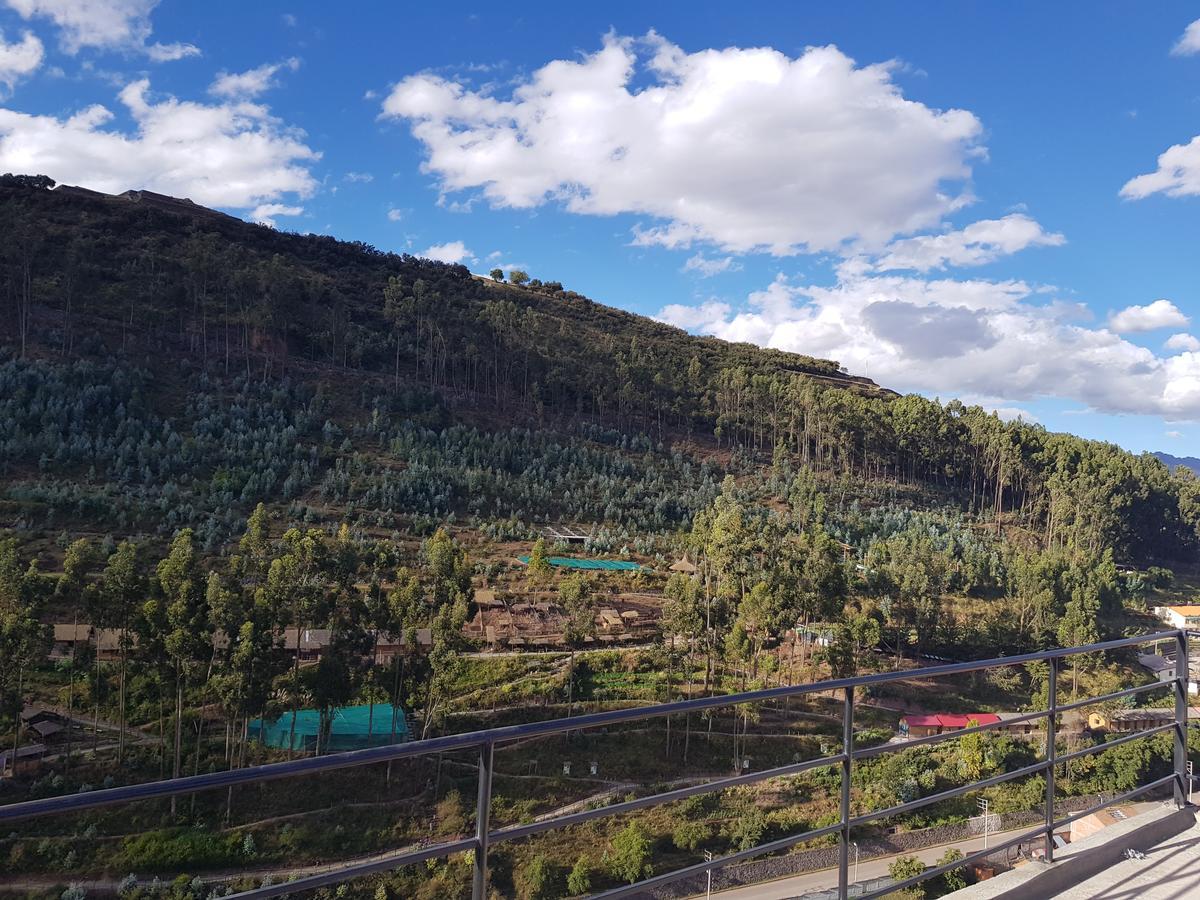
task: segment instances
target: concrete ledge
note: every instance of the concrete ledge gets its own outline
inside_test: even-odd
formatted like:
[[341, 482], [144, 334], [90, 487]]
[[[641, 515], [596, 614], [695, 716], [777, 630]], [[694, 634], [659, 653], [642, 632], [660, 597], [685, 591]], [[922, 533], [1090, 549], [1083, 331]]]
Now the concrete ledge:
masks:
[[952, 897], [967, 900], [990, 900], [994, 898], [1019, 898], [1023, 900], [1038, 900], [1055, 897], [1122, 861], [1126, 850], [1135, 849], [1144, 851], [1182, 833], [1196, 824], [1196, 806], [1188, 806], [1178, 810], [1169, 801], [1160, 808], [1150, 810], [1110, 826], [1059, 851], [1055, 863], [1047, 864], [1035, 861], [954, 893]]

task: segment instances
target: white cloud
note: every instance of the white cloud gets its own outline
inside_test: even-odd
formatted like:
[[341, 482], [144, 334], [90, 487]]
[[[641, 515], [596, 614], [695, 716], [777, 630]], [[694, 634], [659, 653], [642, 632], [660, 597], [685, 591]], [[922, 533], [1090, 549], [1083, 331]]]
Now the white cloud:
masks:
[[1027, 410], [1019, 407], [993, 407], [990, 411], [995, 413], [999, 418], [1005, 421], [1023, 421], [1030, 424], [1038, 424], [1040, 420]]
[[864, 373], [887, 387], [945, 397], [962, 396], [984, 398], [990, 407], [1020, 409], [1024, 403], [1043, 397], [1071, 398], [1103, 412], [1163, 415], [1177, 421], [1200, 421], [1200, 352], [1162, 356], [1126, 340], [1108, 328], [1079, 324], [1080, 307], [1057, 302], [1023, 281], [954, 280], [870, 274], [855, 266], [844, 266], [835, 284], [824, 286], [794, 283], [781, 275], [737, 307], [718, 301], [664, 307], [657, 317], [689, 330], [840, 361], [852, 372]]
[[4, 86], [10, 92], [19, 80], [37, 70], [43, 61], [44, 49], [40, 40], [31, 32], [26, 30], [19, 42], [7, 43], [4, 38], [3, 31], [0, 31], [0, 83]]
[[26, 21], [36, 17], [49, 18], [60, 30], [60, 45], [65, 52], [73, 55], [86, 48], [141, 52], [156, 62], [170, 61], [200, 54], [199, 48], [183, 43], [161, 44], [147, 44], [151, 32], [150, 15], [160, 0], [3, 0]]
[[721, 273], [739, 271], [743, 267], [730, 256], [715, 258], [706, 257], [702, 254], [695, 254], [686, 261], [682, 269], [685, 272], [695, 272], [705, 278], [714, 276]]
[[1178, 56], [1200, 54], [1200, 19], [1189, 24], [1183, 34], [1172, 48], [1171, 53]]
[[725, 48], [689, 53], [652, 32], [640, 40], [608, 34], [601, 49], [581, 58], [550, 61], [503, 99], [427, 72], [403, 78], [383, 101], [381, 116], [407, 120], [429, 155], [423, 169], [437, 177], [444, 193], [477, 190], [495, 207], [530, 208], [556, 200], [572, 212], [596, 215], [639, 213], [654, 221], [635, 230], [635, 242], [678, 247], [705, 240], [731, 252], [765, 250], [776, 254], [837, 249], [852, 241], [878, 246], [898, 235], [938, 225], [946, 214], [969, 202], [970, 160], [980, 154], [981, 123], [964, 110], [940, 111], [906, 98], [892, 79], [894, 63], [860, 66], [833, 46], [809, 48], [795, 58], [770, 48]]
[[404, 210], [397, 208], [390, 208], [387, 213], [388, 220], [392, 222], [400, 222], [404, 217]]
[[209, 92], [215, 96], [227, 98], [253, 98], [278, 85], [275, 75], [284, 70], [297, 71], [301, 61], [297, 58], [293, 57], [279, 63], [262, 65], [240, 73], [221, 72], [209, 88]]
[[153, 62], [169, 62], [200, 55], [200, 49], [190, 44], [177, 42], [168, 44], [158, 43], [147, 45], [141, 48]]
[[370, 173], [350, 171], [345, 174], [344, 180], [351, 183], [371, 183], [375, 177]]
[[461, 240], [431, 246], [418, 255], [426, 258], [448, 263], [460, 263], [467, 259], [472, 257], [472, 253]]
[[1180, 351], [1187, 351], [1192, 352], [1200, 350], [1200, 340], [1188, 333], [1177, 333], [1170, 336], [1166, 341], [1164, 346], [1168, 349]]
[[292, 217], [301, 215], [304, 211], [302, 207], [276, 203], [258, 205], [250, 214], [250, 218], [255, 222], [273, 227], [276, 226], [275, 218], [279, 216], [287, 216]]
[[1158, 299], [1144, 306], [1132, 305], [1111, 315], [1109, 319], [1110, 326], [1116, 333], [1142, 332], [1171, 327], [1186, 327], [1190, 319], [1170, 301], [1165, 299]]
[[924, 235], [898, 240], [889, 245], [885, 254], [873, 266], [878, 271], [906, 269], [921, 271], [986, 264], [1029, 247], [1061, 245], [1066, 242], [1062, 234], [1046, 232], [1039, 223], [1026, 215], [1015, 213], [999, 219], [977, 221], [960, 230], [934, 235]]
[[1179, 439], [1183, 436], [1181, 432], [1176, 430], [1170, 430], [1165, 432], [1165, 436], [1172, 439]]
[[722, 301], [710, 300], [696, 306], [681, 304], [672, 304], [665, 307], [657, 314], [660, 320], [681, 328], [707, 334], [715, 334], [723, 330], [732, 310], [730, 305]]
[[113, 193], [133, 188], [144, 188], [177, 196], [186, 196], [203, 205], [245, 209], [280, 201], [283, 196], [309, 197], [318, 186], [309, 169], [321, 156], [305, 144], [303, 133], [280, 122], [265, 106], [244, 102], [209, 104], [166, 97], [156, 102], [149, 97], [149, 80], [143, 79], [127, 85], [118, 95], [135, 125], [128, 131], [109, 126], [115, 115], [106, 107], [94, 104], [63, 119], [0, 109], [0, 171], [42, 172], [60, 181]]
[[290, 28], [294, 28], [298, 25], [298, 21], [296, 15], [289, 13], [283, 13], [281, 18], [284, 25]]
[[1142, 199], [1155, 193], [1164, 193], [1170, 197], [1194, 196], [1200, 193], [1200, 136], [1196, 136], [1187, 144], [1174, 145], [1162, 153], [1157, 160], [1158, 167], [1155, 171], [1134, 177], [1121, 188], [1120, 195], [1129, 199]]

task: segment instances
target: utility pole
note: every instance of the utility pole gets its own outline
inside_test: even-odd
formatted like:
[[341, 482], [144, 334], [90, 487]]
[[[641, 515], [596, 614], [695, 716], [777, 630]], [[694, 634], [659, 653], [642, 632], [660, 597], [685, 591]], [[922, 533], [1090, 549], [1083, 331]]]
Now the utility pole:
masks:
[[988, 849], [988, 834], [990, 818], [989, 813], [989, 802], [987, 798], [977, 798], [977, 806], [980, 810], [983, 818], [983, 849]]
[[[710, 900], [711, 896], [712, 880], [712, 870], [710, 867], [707, 871], [707, 874], [706, 900]], [[711, 863], [713, 859], [713, 852], [706, 850], [704, 852], [704, 857], [706, 862]]]

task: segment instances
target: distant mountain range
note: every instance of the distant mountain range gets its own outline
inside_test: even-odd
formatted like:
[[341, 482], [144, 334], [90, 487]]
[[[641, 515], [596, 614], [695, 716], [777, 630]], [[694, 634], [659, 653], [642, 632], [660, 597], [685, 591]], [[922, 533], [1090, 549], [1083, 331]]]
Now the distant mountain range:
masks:
[[1200, 475], [1200, 458], [1192, 457], [1177, 457], [1167, 453], [1161, 452], [1154, 452], [1153, 455], [1172, 470], [1179, 466], [1183, 466], [1188, 468], [1198, 475]]

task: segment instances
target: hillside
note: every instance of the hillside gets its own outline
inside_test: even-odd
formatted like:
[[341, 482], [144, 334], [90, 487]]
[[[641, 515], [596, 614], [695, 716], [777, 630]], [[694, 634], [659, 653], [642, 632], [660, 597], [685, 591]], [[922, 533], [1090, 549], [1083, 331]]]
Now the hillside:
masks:
[[[335, 710], [356, 705], [381, 724], [387, 706], [418, 736], [916, 665], [929, 656], [994, 658], [1157, 628], [1146, 608], [1194, 595], [1200, 483], [1147, 455], [884, 389], [827, 361], [695, 337], [541, 281], [522, 288], [475, 277], [464, 269], [313, 235], [284, 234], [146, 191], [114, 198], [10, 176], [0, 180], [3, 288], [10, 301], [0, 335], [0, 748], [43, 738], [19, 716], [34, 701], [67, 710], [38, 769], [6, 781], [2, 803], [283, 759], [293, 751], [263, 740], [263, 723], [309, 709], [320, 715], [310, 753], [330, 748]], [[131, 871], [186, 885], [198, 873], [327, 861], [462, 833], [476, 774], [451, 754], [273, 789], [225, 792], [92, 814], [87, 831], [52, 819], [9, 837], [0, 876], [95, 878]], [[497, 825], [513, 824], [672, 781], [817, 758], [843, 731], [827, 706], [786, 702], [505, 748], [494, 804]], [[823, 776], [800, 776], [794, 791], [746, 788], [700, 809], [704, 835], [679, 835], [677, 810], [607, 819], [580, 833], [506, 844], [491, 855], [505, 896], [546, 858], [576, 860], [635, 822], [661, 848], [663, 865], [685, 865], [700, 845], [719, 853], [782, 836], [830, 812]], [[1029, 665], [992, 679], [970, 677], [879, 691], [857, 721], [861, 741], [889, 741], [898, 726], [890, 705], [967, 713], [1028, 709], [1046, 688], [1047, 669]], [[956, 749], [942, 758], [925, 748], [860, 766], [876, 808], [970, 781]], [[1165, 734], [1150, 748], [1060, 781], [1065, 796], [1113, 792], [1161, 775], [1174, 752]], [[467, 869], [453, 861], [381, 877], [382, 896], [462, 897]], [[1097, 696], [1150, 679], [1124, 650], [1070, 668], [1071, 695]], [[1029, 764], [1029, 746], [1005, 736], [982, 755], [998, 771]], [[886, 823], [889, 830], [962, 819], [958, 799]], [[1029, 809], [1024, 786], [997, 783], [989, 795], [1000, 809]], [[623, 563], [579, 572], [575, 555]], [[556, 538], [567, 525], [585, 538], [570, 546]], [[347, 896], [381, 897], [373, 882]], [[598, 870], [597, 888], [619, 883]]]
[[[853, 497], [872, 484], [918, 492], [922, 505], [948, 503], [999, 528], [1015, 524], [1036, 543], [1137, 561], [1190, 559], [1196, 546], [1194, 488], [1153, 458], [994, 417], [982, 409], [901, 396], [840, 370], [836, 362], [700, 337], [587, 299], [550, 281], [517, 287], [474, 277], [465, 269], [322, 236], [287, 234], [146, 191], [112, 197], [20, 175], [0, 179], [0, 215], [7, 241], [4, 274], [13, 313], [3, 320], [9, 355], [1, 370], [6, 513], [10, 523], [54, 528], [65, 514], [80, 522], [105, 514], [127, 527], [164, 533], [185, 523], [206, 526], [212, 543], [227, 539], [254, 501], [285, 502], [300, 516], [348, 509], [365, 522], [408, 528], [412, 516], [539, 521], [558, 518], [614, 529], [630, 539], [687, 525], [723, 475], [781, 463], [847, 479]], [[483, 449], [499, 433], [513, 449]]]

